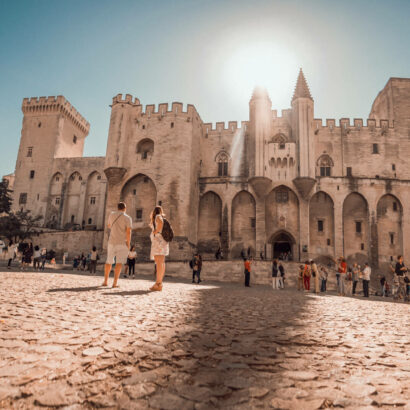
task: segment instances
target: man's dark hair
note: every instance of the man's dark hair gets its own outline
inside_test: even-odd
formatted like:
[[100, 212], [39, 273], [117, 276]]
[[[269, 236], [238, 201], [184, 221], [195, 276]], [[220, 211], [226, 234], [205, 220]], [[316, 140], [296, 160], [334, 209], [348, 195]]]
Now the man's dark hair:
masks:
[[96, 251], [96, 246], [93, 246], [92, 250], [95, 251]]
[[119, 202], [118, 205], [118, 210], [125, 210], [126, 206], [124, 202]]
[[398, 261], [401, 257], [402, 259], [402, 255], [398, 255], [397, 258]]

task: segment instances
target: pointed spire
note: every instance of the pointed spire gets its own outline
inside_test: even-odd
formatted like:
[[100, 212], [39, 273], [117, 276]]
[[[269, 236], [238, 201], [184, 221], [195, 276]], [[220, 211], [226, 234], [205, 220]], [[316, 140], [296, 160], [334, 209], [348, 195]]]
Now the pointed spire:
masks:
[[297, 98], [308, 98], [312, 100], [313, 102], [313, 98], [311, 96], [310, 91], [303, 73], [302, 68], [300, 68], [300, 70], [297, 81], [294, 93], [292, 100], [292, 102]]

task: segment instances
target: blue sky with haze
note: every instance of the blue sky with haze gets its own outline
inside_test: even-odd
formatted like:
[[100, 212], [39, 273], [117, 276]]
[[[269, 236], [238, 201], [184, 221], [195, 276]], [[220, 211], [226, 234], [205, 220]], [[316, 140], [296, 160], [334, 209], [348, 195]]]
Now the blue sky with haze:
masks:
[[205, 122], [247, 120], [249, 98], [255, 85], [266, 85], [272, 101], [272, 108], [280, 110], [289, 107], [299, 68], [303, 68], [314, 99], [316, 118], [367, 118], [373, 100], [390, 77], [410, 77], [410, 0], [308, 1], [243, 0], [173, 1], [96, 1], [0, 0], [0, 136], [2, 148], [0, 152], [0, 173], [4, 175], [14, 171], [22, 123], [21, 102], [24, 97], [58, 95], [63, 94], [92, 125], [85, 146], [85, 156], [105, 155], [111, 98], [118, 93], [129, 93], [140, 98], [142, 105], [176, 101], [194, 104]]

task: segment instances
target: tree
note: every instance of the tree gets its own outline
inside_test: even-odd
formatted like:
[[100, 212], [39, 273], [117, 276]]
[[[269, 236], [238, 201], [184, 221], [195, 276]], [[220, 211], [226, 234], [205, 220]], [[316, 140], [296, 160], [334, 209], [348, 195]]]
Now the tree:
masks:
[[8, 189], [8, 185], [7, 181], [4, 180], [0, 182], [0, 214], [6, 213], [8, 214], [10, 213], [12, 201], [11, 194], [12, 190]]
[[42, 218], [42, 216], [32, 216], [30, 210], [21, 210], [14, 213], [10, 213], [0, 218], [0, 236], [6, 237], [9, 240], [18, 241], [22, 241], [26, 239], [31, 237], [36, 234], [36, 227], [38, 227], [38, 223]]

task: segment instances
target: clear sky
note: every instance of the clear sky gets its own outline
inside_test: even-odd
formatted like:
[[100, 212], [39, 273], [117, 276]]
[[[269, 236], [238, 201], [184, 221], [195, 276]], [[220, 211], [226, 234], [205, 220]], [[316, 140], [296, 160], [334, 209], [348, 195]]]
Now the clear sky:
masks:
[[63, 1], [35, 0], [0, 0], [0, 176], [14, 171], [22, 123], [21, 101], [25, 97], [63, 94], [92, 125], [86, 141], [85, 156], [105, 155], [111, 98], [118, 93], [129, 93], [140, 98], [142, 105], [176, 101], [194, 104], [205, 122], [248, 120], [248, 102], [255, 85], [267, 86], [274, 109], [289, 108], [299, 68], [303, 68], [314, 99], [316, 118], [367, 118], [373, 100], [390, 77], [410, 77], [410, 0], [317, 0], [245, 0], [134, 1], [78, 0]]

